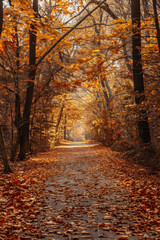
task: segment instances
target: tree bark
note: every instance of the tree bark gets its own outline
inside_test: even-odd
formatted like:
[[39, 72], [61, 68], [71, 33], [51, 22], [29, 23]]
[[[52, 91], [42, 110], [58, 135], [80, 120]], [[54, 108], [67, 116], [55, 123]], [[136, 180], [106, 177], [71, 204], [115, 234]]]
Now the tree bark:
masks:
[[[4, 142], [3, 138], [2, 127], [0, 124], [0, 149], [3, 161], [4, 167], [4, 173], [11, 173], [12, 171], [9, 165], [9, 164], [6, 151]], [[3, 27], [3, 0], [0, 0], [0, 38], [1, 36], [1, 35]]]
[[[30, 46], [29, 53], [29, 64], [30, 68], [29, 75], [29, 80], [27, 84], [27, 90], [25, 104], [23, 113], [23, 117], [20, 136], [20, 147], [19, 160], [21, 160], [25, 159], [27, 154], [29, 154], [30, 150], [29, 139], [29, 134], [30, 118], [32, 102], [34, 89], [34, 83], [36, 72], [36, 65], [35, 67], [36, 61], [36, 30], [34, 22], [33, 24], [32, 22], [30, 31], [30, 35], [29, 48]], [[34, 0], [33, 3], [33, 9], [35, 12], [35, 20], [38, 16], [38, 0]]]
[[20, 97], [19, 80], [18, 71], [20, 64], [19, 58], [20, 56], [20, 51], [19, 44], [17, 24], [15, 27], [16, 49], [16, 59], [17, 57], [16, 64], [17, 72], [16, 72], [14, 80], [15, 94], [15, 122], [14, 122], [17, 129], [17, 136], [16, 143], [12, 145], [10, 160], [11, 161], [13, 162], [15, 160], [15, 156], [17, 155], [18, 148], [20, 141], [21, 125], [22, 121], [21, 116], [21, 110]]
[[[142, 104], [141, 104], [145, 97], [144, 92], [144, 88], [143, 73], [142, 69], [141, 48], [141, 34], [140, 13], [140, 0], [132, 0], [131, 3], [132, 24], [132, 47], [133, 67], [133, 77], [135, 96], [135, 101], [137, 105], [140, 109], [142, 108]], [[137, 110], [139, 111], [138, 116], [138, 129], [139, 137], [141, 141], [142, 144], [147, 144], [151, 142], [150, 133], [149, 128], [147, 115], [145, 110]]]
[[9, 164], [6, 151], [4, 143], [2, 130], [2, 126], [0, 124], [0, 149], [2, 156], [4, 167], [4, 173], [12, 173], [12, 171], [9, 165]]

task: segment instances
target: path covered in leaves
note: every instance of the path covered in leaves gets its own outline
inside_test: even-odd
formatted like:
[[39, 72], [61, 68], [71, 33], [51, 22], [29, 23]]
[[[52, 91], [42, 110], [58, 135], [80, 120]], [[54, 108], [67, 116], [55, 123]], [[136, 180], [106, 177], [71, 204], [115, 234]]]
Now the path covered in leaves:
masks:
[[160, 196], [158, 183], [159, 179], [157, 175], [151, 174], [146, 169], [135, 164], [131, 164], [124, 160], [117, 157], [116, 153], [102, 146], [94, 144], [71, 144], [67, 143], [49, 152], [40, 154], [23, 163], [19, 163], [15, 167], [15, 173], [7, 176], [1, 175], [0, 182], [0, 188], [1, 192], [0, 199], [0, 239], [46, 239], [72, 239], [76, 240], [80, 239], [116, 239], [120, 236], [128, 236], [128, 239], [160, 239]]

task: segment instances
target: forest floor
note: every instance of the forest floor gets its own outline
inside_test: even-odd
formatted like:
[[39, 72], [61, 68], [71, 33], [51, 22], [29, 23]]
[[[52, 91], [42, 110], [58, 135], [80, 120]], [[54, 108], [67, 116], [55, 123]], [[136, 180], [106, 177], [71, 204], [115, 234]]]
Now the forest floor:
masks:
[[98, 144], [90, 143], [64, 143], [51, 151], [44, 153], [40, 153], [25, 162], [18, 162], [11, 166], [15, 173], [8, 175], [0, 174], [0, 239], [25, 240], [42, 239], [47, 240], [62, 239], [79, 240], [84, 239], [88, 240], [109, 239], [116, 239], [120, 236], [126, 236], [126, 238], [119, 238], [135, 240], [142, 239], [160, 239], [160, 199], [159, 178], [158, 173], [153, 173], [148, 169], [137, 164], [122, 158], [115, 152]]

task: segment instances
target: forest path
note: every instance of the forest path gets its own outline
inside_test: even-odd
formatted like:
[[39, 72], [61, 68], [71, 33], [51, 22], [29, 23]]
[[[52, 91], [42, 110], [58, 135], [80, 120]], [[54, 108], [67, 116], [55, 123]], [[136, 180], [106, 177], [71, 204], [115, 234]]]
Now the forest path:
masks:
[[[66, 143], [61, 146], [57, 146], [56, 151], [58, 158], [56, 165], [56, 168], [61, 170], [51, 180], [47, 181], [46, 188], [46, 193], [48, 194], [48, 198], [46, 202], [46, 208], [43, 213], [42, 222], [41, 226], [44, 232], [45, 239], [98, 239], [115, 239], [119, 236], [126, 235], [131, 239], [150, 239], [151, 234], [147, 234], [145, 228], [146, 216], [141, 215], [141, 220], [139, 214], [132, 210], [132, 204], [130, 198], [129, 200], [130, 191], [127, 187], [127, 181], [126, 176], [123, 172], [122, 160], [116, 159], [111, 151], [97, 144], [75, 143]], [[141, 206], [139, 206], [138, 212], [141, 210]], [[50, 210], [48, 212], [48, 206]]]
[[[160, 208], [160, 198], [158, 184], [158, 178], [155, 176], [148, 176], [146, 169], [142, 168], [135, 164], [128, 163], [124, 160], [117, 157], [116, 153], [98, 144], [72, 143], [67, 143], [53, 149], [53, 151], [38, 154], [25, 163], [19, 163], [19, 169], [10, 177], [6, 177], [6, 182], [9, 186], [4, 185], [3, 196], [0, 200], [3, 202], [5, 211], [3, 223], [3, 228], [0, 228], [0, 239], [11, 239], [30, 240], [42, 239], [46, 240], [53, 239], [85, 240], [115, 239], [119, 236], [124, 235], [132, 240], [145, 239], [159, 239], [160, 230], [159, 226], [160, 220], [159, 216]], [[6, 204], [5, 199], [8, 198]]]

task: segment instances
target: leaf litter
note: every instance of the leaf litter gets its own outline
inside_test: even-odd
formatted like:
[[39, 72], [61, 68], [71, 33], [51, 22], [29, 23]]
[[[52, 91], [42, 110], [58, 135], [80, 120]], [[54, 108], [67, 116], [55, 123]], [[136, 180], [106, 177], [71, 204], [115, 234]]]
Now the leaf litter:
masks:
[[15, 240], [22, 239], [74, 239], [129, 239], [133, 240], [144, 239], [160, 239], [160, 200], [159, 179], [157, 175], [150, 175], [146, 169], [135, 164], [131, 164], [109, 149], [102, 146], [86, 147], [83, 146], [66, 148], [63, 146], [46, 153], [40, 153], [26, 162], [16, 163], [14, 173], [9, 175], [0, 175], [0, 239]]

